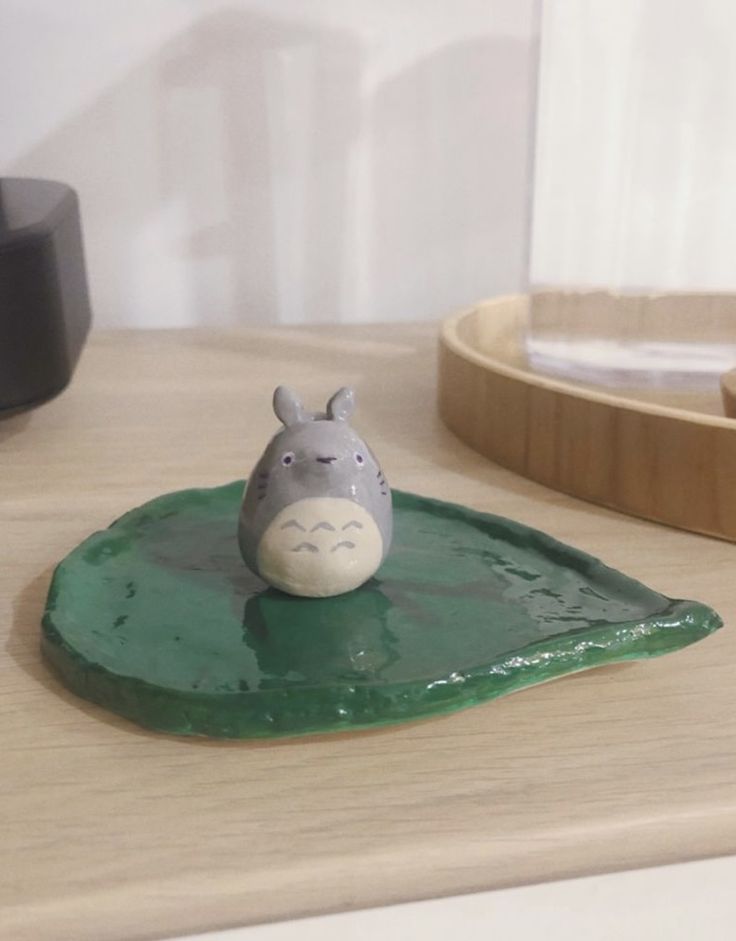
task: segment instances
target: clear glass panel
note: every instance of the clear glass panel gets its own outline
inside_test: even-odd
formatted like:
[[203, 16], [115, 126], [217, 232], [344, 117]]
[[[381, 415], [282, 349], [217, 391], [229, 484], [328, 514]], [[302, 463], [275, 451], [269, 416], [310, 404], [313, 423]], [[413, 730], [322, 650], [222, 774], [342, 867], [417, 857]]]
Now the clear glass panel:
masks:
[[529, 359], [536, 368], [587, 383], [634, 386], [657, 399], [659, 389], [693, 395], [717, 411], [718, 376], [736, 363], [736, 268], [732, 255], [736, 237], [736, 120], [736, 61], [732, 46], [736, 11], [730, 0], [620, 0], [548, 0], [543, 15], [532, 250], [530, 281], [535, 288], [527, 347]]

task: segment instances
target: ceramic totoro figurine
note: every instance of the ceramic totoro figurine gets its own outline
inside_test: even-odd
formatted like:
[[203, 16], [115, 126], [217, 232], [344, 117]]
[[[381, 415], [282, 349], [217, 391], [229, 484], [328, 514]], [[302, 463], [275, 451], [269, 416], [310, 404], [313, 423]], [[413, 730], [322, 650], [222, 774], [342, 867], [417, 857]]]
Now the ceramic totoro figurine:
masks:
[[376, 571], [389, 551], [392, 529], [391, 491], [375, 456], [347, 422], [355, 408], [353, 390], [343, 387], [329, 400], [325, 413], [307, 413], [295, 393], [282, 385], [274, 393], [273, 408], [284, 426], [271, 440], [248, 480], [239, 518], [239, 546], [247, 566], [269, 584], [295, 596], [326, 597], [350, 591], [367, 581]]

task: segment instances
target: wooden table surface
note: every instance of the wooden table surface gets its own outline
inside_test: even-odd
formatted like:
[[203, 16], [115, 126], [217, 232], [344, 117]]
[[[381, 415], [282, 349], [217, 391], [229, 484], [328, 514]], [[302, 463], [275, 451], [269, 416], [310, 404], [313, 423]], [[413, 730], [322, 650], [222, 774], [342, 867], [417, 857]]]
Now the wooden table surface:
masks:
[[[452, 437], [435, 416], [435, 326], [407, 327], [108, 333], [93, 336], [71, 387], [52, 404], [0, 423], [0, 615], [4, 654], [0, 662], [0, 937], [22, 941], [134, 941], [241, 924], [736, 852], [736, 546], [614, 514], [545, 489], [486, 462]], [[269, 395], [278, 380], [290, 383], [316, 408], [339, 384], [354, 382], [359, 401], [355, 424], [374, 445], [393, 485], [514, 517], [592, 553], [667, 594], [707, 601], [724, 616], [728, 628], [700, 644], [660, 660], [602, 669], [523, 692], [453, 716], [369, 733], [257, 744], [200, 741], [151, 734], [65, 693], [39, 659], [39, 621], [53, 565], [91, 531], [105, 526], [125, 510], [166, 490], [221, 483], [246, 474], [275, 425]]]

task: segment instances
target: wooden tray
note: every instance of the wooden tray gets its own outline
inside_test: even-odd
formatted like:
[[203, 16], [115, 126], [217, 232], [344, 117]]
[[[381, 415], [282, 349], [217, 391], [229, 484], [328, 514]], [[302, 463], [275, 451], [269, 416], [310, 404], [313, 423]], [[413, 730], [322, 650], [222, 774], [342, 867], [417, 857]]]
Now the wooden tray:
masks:
[[607, 507], [674, 526], [736, 541], [736, 420], [723, 416], [717, 372], [670, 377], [671, 381], [633, 369], [569, 380], [535, 364], [528, 354], [532, 308], [535, 337], [565, 336], [578, 340], [607, 334], [634, 337], [646, 327], [647, 338], [701, 342], [727, 359], [734, 342], [736, 300], [733, 296], [619, 297], [604, 294], [550, 295], [501, 297], [462, 312], [445, 322], [441, 329], [439, 365], [439, 409], [444, 422], [467, 444], [500, 464], [548, 486]]

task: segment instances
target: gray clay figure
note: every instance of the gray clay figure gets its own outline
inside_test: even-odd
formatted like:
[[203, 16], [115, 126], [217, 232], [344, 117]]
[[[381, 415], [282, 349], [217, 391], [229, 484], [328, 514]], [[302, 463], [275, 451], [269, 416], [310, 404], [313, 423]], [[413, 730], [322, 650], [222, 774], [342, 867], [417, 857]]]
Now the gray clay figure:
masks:
[[329, 400], [325, 413], [307, 413], [295, 393], [282, 385], [274, 393], [273, 408], [284, 426], [271, 440], [248, 480], [239, 518], [239, 546], [247, 566], [269, 584], [295, 596], [326, 597], [350, 591], [367, 581], [377, 570], [388, 552], [392, 530], [391, 491], [374, 454], [347, 422], [355, 408], [353, 390], [343, 387]]

